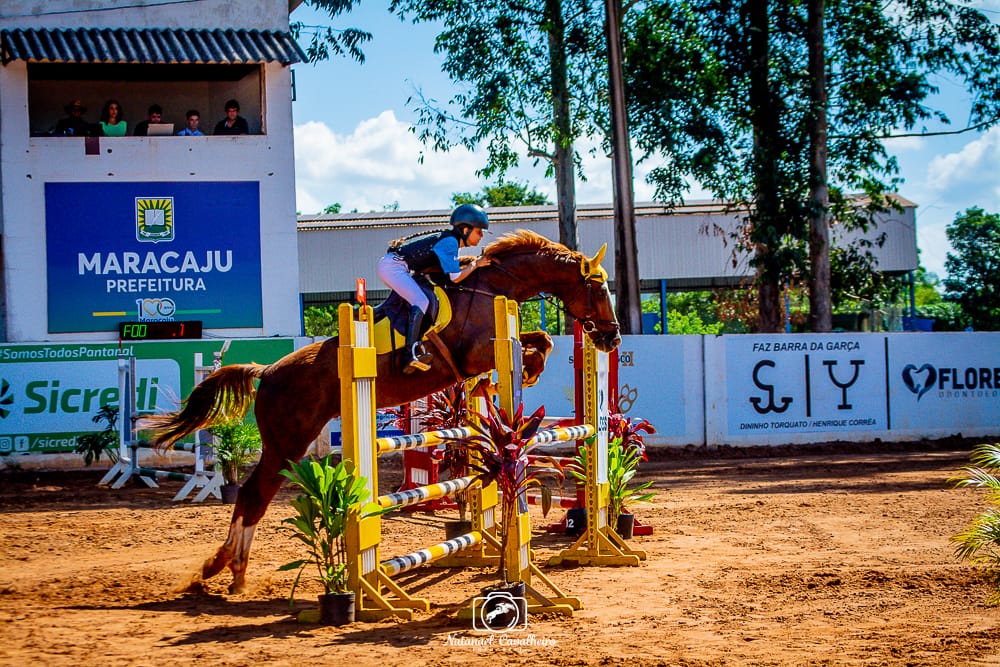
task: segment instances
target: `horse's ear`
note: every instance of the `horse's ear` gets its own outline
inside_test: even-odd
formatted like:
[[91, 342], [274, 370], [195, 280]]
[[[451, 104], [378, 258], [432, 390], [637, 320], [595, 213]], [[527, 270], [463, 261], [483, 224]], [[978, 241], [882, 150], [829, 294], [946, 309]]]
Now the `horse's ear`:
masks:
[[591, 264], [596, 266], [600, 266], [603, 259], [606, 253], [607, 249], [607, 243], [604, 243], [594, 257], [589, 260]]
[[606, 242], [592, 258], [584, 258], [581, 264], [581, 272], [585, 279], [595, 279], [601, 282], [606, 282], [608, 277], [606, 271], [601, 267], [601, 263], [607, 251], [607, 245]]

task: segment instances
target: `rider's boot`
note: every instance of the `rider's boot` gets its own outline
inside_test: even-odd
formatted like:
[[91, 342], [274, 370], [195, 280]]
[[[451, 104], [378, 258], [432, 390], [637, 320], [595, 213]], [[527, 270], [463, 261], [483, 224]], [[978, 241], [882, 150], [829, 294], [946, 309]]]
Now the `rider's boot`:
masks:
[[427, 352], [421, 343], [420, 334], [421, 324], [425, 313], [418, 306], [411, 306], [408, 324], [405, 348], [407, 356], [403, 359], [408, 363], [403, 370], [404, 374], [411, 374], [418, 371], [425, 371], [430, 369], [430, 363], [433, 356]]

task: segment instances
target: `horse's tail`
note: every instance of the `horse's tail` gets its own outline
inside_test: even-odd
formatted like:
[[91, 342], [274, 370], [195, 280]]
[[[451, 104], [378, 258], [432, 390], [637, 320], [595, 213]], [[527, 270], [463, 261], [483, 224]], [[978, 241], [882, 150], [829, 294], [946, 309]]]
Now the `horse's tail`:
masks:
[[266, 366], [255, 364], [235, 364], [225, 366], [214, 372], [195, 387], [183, 404], [183, 408], [175, 412], [147, 417], [142, 420], [142, 428], [152, 429], [157, 449], [167, 450], [177, 441], [196, 430], [210, 426], [219, 421], [241, 419], [246, 415], [255, 396], [254, 381], [261, 376]]

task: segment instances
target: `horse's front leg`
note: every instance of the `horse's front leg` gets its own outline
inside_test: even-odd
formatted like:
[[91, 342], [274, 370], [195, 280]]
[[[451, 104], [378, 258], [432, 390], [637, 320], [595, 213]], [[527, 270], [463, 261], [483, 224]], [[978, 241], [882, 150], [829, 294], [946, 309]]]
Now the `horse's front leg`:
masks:
[[[203, 564], [202, 578], [207, 579], [217, 574], [228, 566], [234, 578], [228, 590], [232, 595], [246, 592], [246, 572], [251, 547], [257, 525], [282, 484], [283, 478], [280, 473], [285, 464], [284, 460], [269, 454], [267, 447], [257, 466], [241, 487], [238, 494], [227, 538], [214, 555]], [[296, 451], [285, 450], [285, 454], [294, 460], [301, 459], [308, 446], [308, 442]]]

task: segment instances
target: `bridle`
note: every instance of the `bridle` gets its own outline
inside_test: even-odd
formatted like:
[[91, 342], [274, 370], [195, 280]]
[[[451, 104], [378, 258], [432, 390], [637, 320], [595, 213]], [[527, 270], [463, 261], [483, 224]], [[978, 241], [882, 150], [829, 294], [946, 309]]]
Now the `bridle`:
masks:
[[[584, 316], [577, 318], [580, 322], [584, 332], [591, 333], [597, 331], [599, 326], [618, 329], [618, 322], [614, 319], [608, 319], [598, 318], [594, 293], [595, 290], [607, 290], [607, 273], [597, 264], [596, 269], [584, 261], [581, 265], [581, 275], [585, 278], [586, 292], [586, 303]], [[472, 276], [475, 280], [474, 286], [469, 287], [462, 284], [454, 285], [449, 288], [455, 291], [483, 295], [492, 298], [497, 295], [479, 288], [479, 270]], [[507, 269], [500, 262], [493, 262], [490, 267], [502, 273], [515, 282], [522, 281], [519, 277]], [[550, 297], [542, 293], [542, 298], [551, 303]]]

